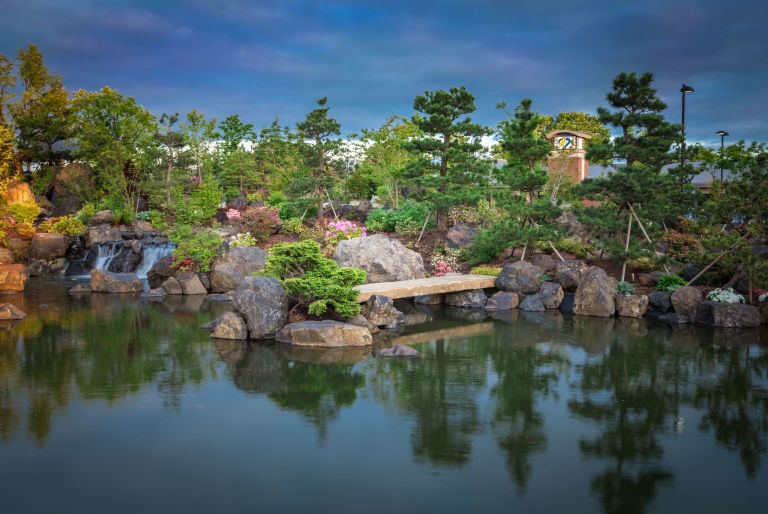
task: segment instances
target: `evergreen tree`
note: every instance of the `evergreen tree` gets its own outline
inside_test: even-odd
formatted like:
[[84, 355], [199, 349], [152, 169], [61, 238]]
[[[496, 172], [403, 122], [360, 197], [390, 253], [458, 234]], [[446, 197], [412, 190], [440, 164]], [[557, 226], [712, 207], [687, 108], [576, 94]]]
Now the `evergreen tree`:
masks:
[[234, 196], [235, 190], [238, 198], [245, 198], [246, 189], [251, 189], [256, 187], [260, 181], [256, 171], [256, 164], [252, 150], [255, 136], [252, 124], [243, 123], [237, 114], [227, 116], [219, 126], [222, 137], [222, 153], [219, 165], [219, 181], [226, 191], [228, 196]]
[[220, 135], [216, 131], [217, 120], [214, 118], [207, 120], [204, 115], [195, 109], [186, 114], [186, 122], [181, 124], [180, 127], [189, 150], [192, 163], [192, 171], [194, 175], [198, 180], [202, 180], [205, 168], [210, 165], [210, 160], [214, 143]]
[[171, 189], [172, 183], [172, 177], [175, 163], [178, 157], [178, 152], [185, 146], [185, 139], [182, 133], [173, 128], [177, 122], [179, 117], [179, 112], [171, 115], [163, 113], [158, 121], [158, 128], [157, 135], [158, 141], [166, 148], [165, 184], [166, 204], [169, 208], [172, 203]]
[[415, 162], [409, 167], [409, 173], [416, 186], [421, 189], [421, 195], [437, 213], [437, 230], [447, 230], [447, 211], [451, 206], [476, 199], [480, 196], [488, 171], [488, 163], [480, 159], [479, 154], [482, 150], [481, 137], [489, 132], [480, 124], [473, 123], [468, 115], [475, 111], [474, 96], [463, 87], [444, 90], [428, 91], [414, 99], [414, 108], [417, 112], [412, 118], [412, 122], [422, 134], [404, 145], [415, 156]]

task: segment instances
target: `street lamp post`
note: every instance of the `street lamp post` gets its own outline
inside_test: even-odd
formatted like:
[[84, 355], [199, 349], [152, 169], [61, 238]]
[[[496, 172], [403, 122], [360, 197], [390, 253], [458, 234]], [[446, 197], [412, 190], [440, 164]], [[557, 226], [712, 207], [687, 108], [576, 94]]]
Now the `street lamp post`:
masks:
[[685, 129], [685, 114], [686, 98], [686, 94], [694, 92], [694, 88], [690, 86], [683, 83], [680, 89], [682, 96], [682, 134], [681, 157], [681, 167], [684, 167], [685, 163], [685, 146], [686, 142]]
[[720, 158], [720, 181], [723, 182], [723, 162], [724, 142], [724, 137], [729, 135], [728, 131], [720, 130], [715, 133], [721, 137]]

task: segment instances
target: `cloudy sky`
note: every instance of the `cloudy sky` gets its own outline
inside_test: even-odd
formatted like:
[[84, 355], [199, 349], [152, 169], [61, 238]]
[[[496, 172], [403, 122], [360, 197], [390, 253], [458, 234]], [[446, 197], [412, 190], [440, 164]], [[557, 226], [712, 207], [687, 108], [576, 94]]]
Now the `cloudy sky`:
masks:
[[537, 111], [553, 114], [565, 110], [593, 111], [602, 104], [613, 77], [620, 71], [654, 72], [659, 93], [669, 106], [668, 116], [677, 122], [680, 116], [680, 84], [686, 82], [697, 90], [688, 97], [686, 118], [689, 140], [715, 143], [714, 131], [725, 128], [735, 138], [768, 141], [768, 2], [740, 0], [431, 0], [321, 1], [299, 0], [246, 1], [228, 0], [142, 1], [50, 0], [2, 0], [0, 23], [0, 52], [10, 57], [29, 42], [39, 45], [51, 70], [62, 75], [69, 90], [110, 86], [136, 99], [155, 113], [185, 111], [195, 107], [211, 117], [235, 113], [260, 128], [276, 117], [292, 125], [313, 107], [314, 99], [325, 95], [346, 133], [380, 125], [391, 114], [411, 115], [414, 96], [430, 89], [464, 85], [477, 97], [476, 120], [494, 126], [501, 117], [495, 106], [501, 100], [514, 104], [524, 97], [532, 98]]

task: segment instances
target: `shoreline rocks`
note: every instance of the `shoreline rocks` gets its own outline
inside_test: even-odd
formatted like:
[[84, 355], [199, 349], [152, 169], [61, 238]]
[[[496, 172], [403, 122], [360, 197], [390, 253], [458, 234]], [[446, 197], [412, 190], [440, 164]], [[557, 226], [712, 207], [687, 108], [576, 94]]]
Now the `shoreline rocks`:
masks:
[[340, 241], [333, 255], [333, 260], [343, 267], [357, 267], [367, 272], [367, 283], [378, 283], [425, 278], [425, 271], [422, 257], [418, 253], [408, 249], [398, 241], [381, 234]]
[[0, 265], [0, 294], [13, 294], [23, 292], [25, 284], [29, 276], [26, 267], [22, 264], [6, 264], [4, 265]]
[[539, 291], [541, 284], [541, 277], [542, 273], [541, 269], [526, 261], [517, 261], [505, 264], [496, 281], [496, 286], [499, 290], [525, 294], [533, 294]]
[[93, 293], [139, 293], [143, 291], [143, 285], [140, 279], [133, 273], [115, 273], [96, 270], [92, 270], [91, 275], [90, 289]]
[[250, 339], [257, 339], [274, 338], [276, 333], [288, 322], [288, 310], [289, 302], [287, 294], [279, 280], [266, 277], [249, 277], [230, 294], [236, 311], [246, 320]]
[[322, 321], [305, 321], [284, 325], [275, 335], [276, 341], [297, 346], [331, 347], [362, 346], [370, 346], [373, 342], [372, 337], [367, 328], [337, 321], [324, 320]]
[[256, 247], [237, 247], [231, 249], [214, 260], [210, 277], [212, 293], [225, 293], [234, 290], [245, 279], [264, 269], [266, 265], [266, 251]]
[[574, 314], [602, 317], [610, 317], [614, 315], [616, 311], [615, 299], [616, 285], [615, 280], [608, 276], [606, 272], [601, 268], [592, 266], [584, 275], [576, 290], [574, 301]]

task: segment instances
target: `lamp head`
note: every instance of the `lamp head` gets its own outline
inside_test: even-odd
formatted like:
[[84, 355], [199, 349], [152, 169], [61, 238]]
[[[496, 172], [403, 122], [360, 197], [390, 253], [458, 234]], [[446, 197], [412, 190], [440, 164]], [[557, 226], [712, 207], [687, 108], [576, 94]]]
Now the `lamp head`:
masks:
[[680, 92], [684, 94], [688, 93], [692, 93], [695, 91], [693, 87], [690, 86], [683, 83], [680, 89]]
[[723, 130], [720, 130], [716, 132], [716, 136], [717, 135], [722, 137], [729, 136], [729, 134], [728, 132]]

